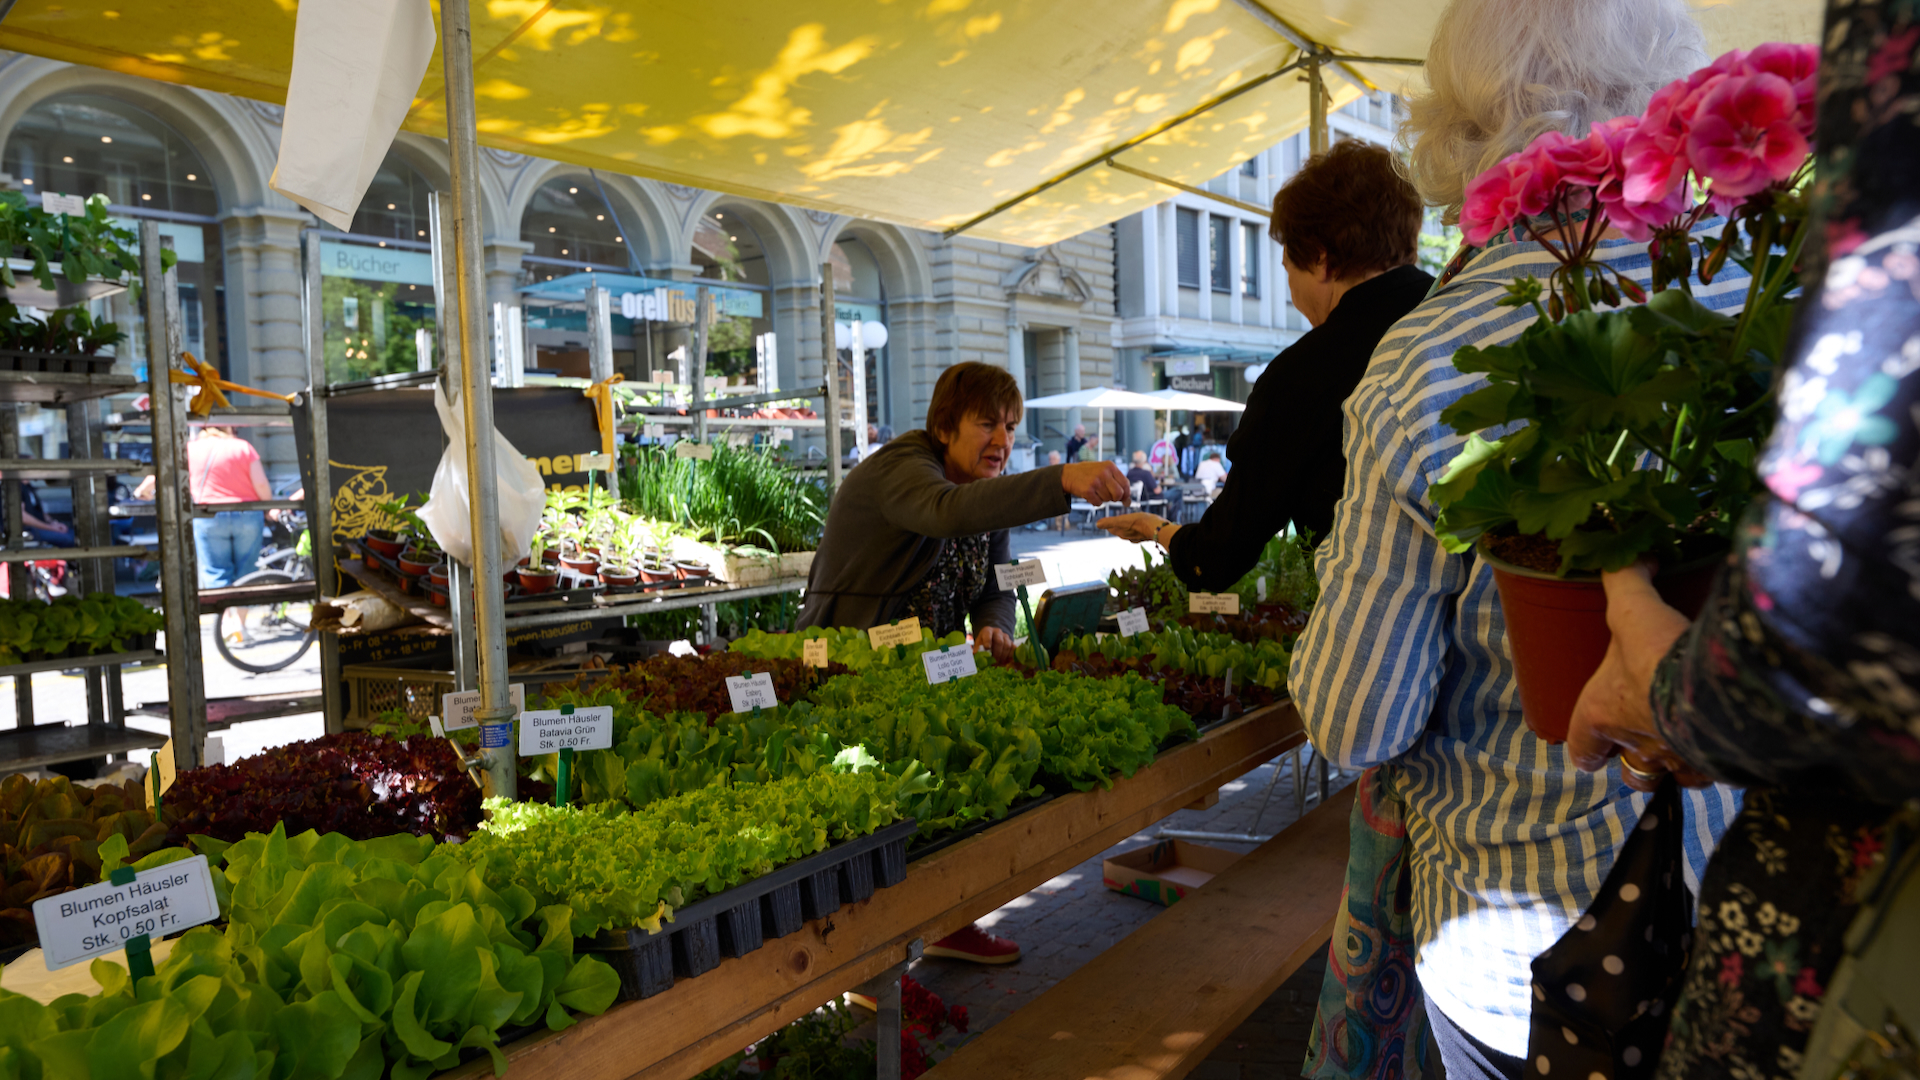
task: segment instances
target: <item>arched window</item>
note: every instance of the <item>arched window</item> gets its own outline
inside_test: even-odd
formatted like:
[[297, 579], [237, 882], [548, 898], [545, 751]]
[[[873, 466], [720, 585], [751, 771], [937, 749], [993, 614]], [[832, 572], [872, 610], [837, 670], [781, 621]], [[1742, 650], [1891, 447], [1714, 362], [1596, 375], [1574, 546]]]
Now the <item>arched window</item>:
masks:
[[757, 385], [757, 338], [772, 331], [771, 308], [766, 295], [770, 279], [766, 251], [748, 217], [736, 206], [722, 203], [696, 222], [690, 259], [696, 265], [696, 280], [726, 283], [729, 287], [718, 304], [719, 313], [709, 337], [708, 376], [739, 385]]
[[575, 176], [550, 179], [537, 190], [522, 219], [521, 239], [534, 245], [526, 261], [532, 265], [535, 281], [587, 268], [624, 270], [631, 264], [617, 216], [610, 211], [590, 177]]
[[[840, 237], [833, 246], [830, 257], [834, 275], [835, 319], [838, 323], [851, 323], [855, 321], [887, 323], [886, 297], [879, 263], [863, 240], [849, 234]], [[890, 388], [892, 375], [887, 348], [868, 349], [867, 384], [867, 404], [870, 423], [900, 427], [907, 419], [892, 416]]]
[[431, 246], [430, 201], [431, 184], [400, 156], [390, 150], [356, 210], [349, 234], [321, 225], [323, 339], [329, 382], [344, 382], [431, 367], [436, 313]]
[[[152, 115], [117, 99], [98, 94], [72, 93], [49, 97], [27, 110], [9, 134], [0, 166], [37, 202], [39, 192], [89, 197], [104, 194], [116, 215], [131, 227], [136, 217], [160, 217], [162, 235], [171, 237], [177, 256], [186, 348], [197, 356], [216, 363], [223, 373], [232, 373], [224, 323], [224, 251], [218, 221], [218, 197], [204, 160], [183, 137]], [[122, 355], [143, 357], [141, 312], [122, 295], [105, 303], [113, 318], [136, 339], [121, 347]]]

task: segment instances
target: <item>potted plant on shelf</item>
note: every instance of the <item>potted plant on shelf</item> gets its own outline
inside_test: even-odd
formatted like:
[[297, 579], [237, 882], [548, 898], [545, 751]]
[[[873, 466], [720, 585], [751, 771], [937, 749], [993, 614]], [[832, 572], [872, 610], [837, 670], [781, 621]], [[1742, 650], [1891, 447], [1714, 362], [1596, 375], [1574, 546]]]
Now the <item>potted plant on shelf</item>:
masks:
[[[1697, 614], [1740, 518], [1759, 487], [1752, 465], [1773, 423], [1772, 370], [1785, 345], [1805, 222], [1816, 48], [1772, 45], [1727, 55], [1654, 95], [1646, 114], [1597, 124], [1585, 140], [1549, 131], [1469, 184], [1461, 223], [1470, 243], [1482, 245], [1503, 228], [1524, 229], [1560, 261], [1545, 283], [1530, 277], [1511, 283], [1502, 305], [1533, 308], [1539, 317], [1509, 344], [1458, 350], [1455, 367], [1488, 380], [1441, 414], [1467, 441], [1432, 491], [1438, 537], [1451, 552], [1476, 551], [1493, 569], [1515, 658], [1523, 712], [1537, 734], [1560, 742], [1580, 691], [1604, 656], [1609, 640], [1599, 573], [1655, 558], [1664, 569], [1657, 582], [1678, 608]], [[1594, 255], [1609, 227], [1650, 247], [1653, 294]], [[1738, 316], [1721, 315], [1694, 298], [1693, 281], [1709, 285], [1733, 261], [1751, 274]], [[1713, 214], [1727, 217], [1717, 236], [1696, 241], [1692, 234]]]
[[645, 530], [642, 522], [638, 519], [620, 515], [623, 519], [612, 525], [602, 540], [602, 553], [604, 557], [599, 569], [599, 578], [602, 584], [611, 587], [629, 587], [640, 581], [640, 551], [645, 542]]
[[547, 565], [547, 538], [543, 529], [535, 534], [532, 543], [529, 563], [518, 568], [516, 572], [517, 581], [522, 590], [528, 594], [535, 595], [553, 590], [558, 578], [558, 571]]

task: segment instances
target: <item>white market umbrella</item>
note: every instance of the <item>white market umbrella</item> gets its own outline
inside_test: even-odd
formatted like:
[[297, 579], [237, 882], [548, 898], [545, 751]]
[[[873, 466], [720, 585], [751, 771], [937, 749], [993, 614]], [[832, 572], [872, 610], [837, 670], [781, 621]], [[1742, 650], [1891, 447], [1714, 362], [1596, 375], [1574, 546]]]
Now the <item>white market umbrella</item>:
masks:
[[1177, 410], [1193, 412], [1242, 412], [1247, 407], [1244, 403], [1193, 392], [1170, 389], [1149, 392], [1145, 396], [1157, 400], [1157, 408], [1165, 410]]
[[1023, 405], [1028, 408], [1069, 409], [1094, 408], [1098, 414], [1096, 433], [1104, 430], [1104, 412], [1108, 410], [1135, 410], [1158, 411], [1168, 407], [1151, 396], [1115, 387], [1097, 387], [1026, 400]]

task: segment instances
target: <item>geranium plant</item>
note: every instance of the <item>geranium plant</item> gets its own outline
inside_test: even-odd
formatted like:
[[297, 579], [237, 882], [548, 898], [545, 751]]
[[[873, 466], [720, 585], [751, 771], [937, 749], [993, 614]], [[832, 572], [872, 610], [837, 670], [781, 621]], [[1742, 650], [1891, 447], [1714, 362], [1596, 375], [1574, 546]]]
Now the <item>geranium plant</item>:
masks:
[[[1540, 317], [1510, 344], [1458, 350], [1457, 370], [1488, 376], [1488, 385], [1456, 401], [1441, 418], [1469, 441], [1433, 490], [1439, 539], [1452, 551], [1466, 551], [1477, 542], [1512, 563], [1556, 573], [1619, 569], [1648, 554], [1673, 563], [1720, 549], [1757, 489], [1752, 464], [1772, 425], [1771, 373], [1784, 345], [1806, 218], [1817, 48], [1768, 44], [1748, 52], [1735, 50], [1654, 95], [1645, 114], [1598, 123], [1584, 140], [1549, 131], [1469, 184], [1460, 223], [1469, 242], [1481, 246], [1507, 228], [1538, 241], [1559, 263], [1544, 283], [1530, 276], [1511, 283], [1501, 305], [1534, 308]], [[1594, 254], [1611, 231], [1649, 245], [1652, 293]], [[1711, 284], [1731, 260], [1751, 275], [1738, 317], [1715, 312], [1693, 296], [1694, 283]], [[1717, 235], [1695, 236], [1715, 215], [1726, 218]]]

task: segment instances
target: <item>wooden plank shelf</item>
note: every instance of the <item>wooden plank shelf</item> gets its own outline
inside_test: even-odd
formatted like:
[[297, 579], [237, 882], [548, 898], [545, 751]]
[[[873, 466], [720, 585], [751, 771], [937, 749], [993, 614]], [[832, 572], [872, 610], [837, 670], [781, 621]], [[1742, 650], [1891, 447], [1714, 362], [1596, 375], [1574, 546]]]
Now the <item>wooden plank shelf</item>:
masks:
[[[221, 729], [237, 723], [324, 711], [324, 697], [317, 692], [303, 691], [290, 694], [271, 694], [207, 699], [208, 725], [210, 729]], [[170, 719], [170, 707], [168, 701], [148, 702], [130, 711], [127, 715]]]
[[448, 609], [437, 606], [425, 595], [403, 593], [391, 574], [382, 568], [363, 559], [342, 560], [339, 564], [340, 571], [353, 579], [366, 589], [373, 592], [437, 630], [450, 633], [454, 627]]
[[141, 650], [130, 652], [67, 658], [54, 658], [8, 665], [0, 665], [0, 678], [88, 668], [120, 666], [166, 661], [164, 655], [158, 650]]
[[131, 375], [104, 373], [32, 372], [0, 369], [0, 402], [60, 405], [117, 394], [137, 393], [141, 384]]
[[[1161, 755], [1155, 763], [1109, 789], [1067, 794], [911, 864], [905, 881], [740, 958], [723, 960], [718, 968], [649, 999], [617, 1005], [599, 1017], [586, 1017], [565, 1032], [541, 1032], [505, 1047], [514, 1080], [686, 1080], [839, 994], [907, 960], [911, 943], [936, 941], [1306, 740], [1299, 718], [1290, 701], [1254, 711]], [[442, 1075], [457, 1080], [491, 1077], [492, 1063], [483, 1057]]]
[[316, 596], [315, 582], [311, 580], [293, 582], [238, 586], [201, 590], [198, 594], [200, 614], [212, 614], [230, 607], [246, 606], [284, 601], [314, 600]]
[[144, 475], [153, 471], [152, 466], [129, 459], [76, 459], [56, 458], [40, 459], [20, 459], [0, 460], [0, 474], [11, 480], [60, 480], [82, 475]]
[[90, 724], [75, 726], [45, 724], [32, 727], [0, 731], [0, 761], [7, 772], [159, 747], [165, 744], [169, 736], [129, 728]]

